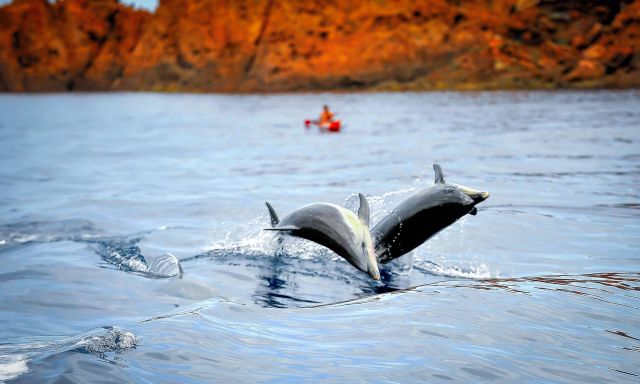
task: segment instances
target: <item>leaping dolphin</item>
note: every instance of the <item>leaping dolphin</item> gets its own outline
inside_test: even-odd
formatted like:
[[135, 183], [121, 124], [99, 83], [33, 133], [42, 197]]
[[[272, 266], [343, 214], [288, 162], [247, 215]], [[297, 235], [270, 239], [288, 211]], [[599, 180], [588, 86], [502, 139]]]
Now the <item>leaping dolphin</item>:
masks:
[[438, 164], [434, 164], [435, 180], [433, 185], [411, 196], [400, 204], [388, 215], [379, 222], [372, 230], [378, 263], [386, 263], [407, 253], [419, 246], [434, 235], [467, 214], [476, 215], [477, 211], [476, 205], [489, 197], [489, 193], [477, 191], [460, 185], [446, 183], [441, 168]]
[[278, 231], [315, 242], [330, 249], [361, 271], [368, 273], [373, 279], [380, 280], [380, 275], [369, 227], [370, 210], [368, 202], [363, 195], [359, 193], [360, 205], [357, 216], [352, 212], [340, 206], [328, 203], [315, 203], [301, 207], [280, 220], [272, 206], [267, 202], [266, 204], [270, 214], [272, 228], [265, 228], [265, 230]]

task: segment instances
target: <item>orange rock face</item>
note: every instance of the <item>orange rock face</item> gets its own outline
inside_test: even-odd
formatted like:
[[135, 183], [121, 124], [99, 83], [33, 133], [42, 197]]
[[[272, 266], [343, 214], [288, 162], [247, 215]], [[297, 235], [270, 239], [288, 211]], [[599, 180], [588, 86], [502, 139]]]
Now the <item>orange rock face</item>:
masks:
[[0, 91], [132, 90], [246, 92], [374, 88], [403, 90], [589, 87], [640, 87], [640, 1], [569, 0], [437, 0], [421, 1], [399, 0], [358, 1], [354, 0], [161, 0], [155, 14], [121, 5], [117, 0], [62, 0], [52, 3], [42, 0], [16, 0], [11, 4], [0, 8]]

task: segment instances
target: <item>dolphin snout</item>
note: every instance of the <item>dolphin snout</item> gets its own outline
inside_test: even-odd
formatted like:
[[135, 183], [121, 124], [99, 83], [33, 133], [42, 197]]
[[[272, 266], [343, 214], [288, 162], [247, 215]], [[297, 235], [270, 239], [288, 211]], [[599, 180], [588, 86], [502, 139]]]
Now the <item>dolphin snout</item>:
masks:
[[366, 234], [369, 235], [366, 239], [363, 245], [362, 249], [364, 260], [366, 260], [367, 269], [366, 272], [375, 280], [380, 280], [381, 277], [378, 264], [377, 259], [371, 238], [367, 228]]
[[477, 191], [469, 188], [463, 187], [459, 187], [462, 192], [473, 200], [474, 204], [477, 204], [485, 200], [490, 196], [489, 192], [483, 191]]
[[483, 191], [484, 192], [479, 192], [477, 196], [471, 198], [475, 201], [473, 202], [479, 203], [489, 198], [490, 194], [489, 192]]
[[367, 268], [366, 272], [375, 280], [380, 280], [381, 278], [378, 265], [377, 260], [375, 253], [372, 248], [363, 248], [364, 256], [367, 261]]
[[369, 266], [368, 273], [374, 280], [380, 280], [381, 278], [380, 272], [378, 266], [376, 265], [374, 266]]
[[489, 192], [483, 191], [482, 192], [469, 189], [464, 189], [463, 191], [473, 202], [474, 203], [468, 206], [472, 208], [471, 209], [468, 213], [471, 215], [477, 215], [478, 211], [476, 207], [476, 205], [485, 200], [490, 196]]
[[352, 259], [358, 260], [358, 264], [352, 264], [361, 271], [366, 273], [375, 280], [380, 280], [381, 278], [376, 256], [374, 251], [372, 247], [366, 247], [363, 243], [361, 249], [358, 253], [357, 252], [358, 256]]

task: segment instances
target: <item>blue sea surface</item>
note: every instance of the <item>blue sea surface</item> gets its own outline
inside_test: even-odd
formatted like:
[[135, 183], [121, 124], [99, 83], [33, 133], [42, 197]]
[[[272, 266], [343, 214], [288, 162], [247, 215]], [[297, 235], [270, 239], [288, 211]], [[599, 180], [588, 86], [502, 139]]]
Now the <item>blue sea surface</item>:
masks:
[[[640, 372], [640, 91], [582, 91], [578, 92], [378, 93], [247, 95], [147, 94], [143, 93], [0, 95], [0, 382], [22, 383], [175, 382], [398, 382], [638, 383]], [[264, 201], [269, 201], [282, 216], [309, 202], [330, 202], [357, 210], [357, 192], [368, 196], [374, 225], [404, 199], [433, 182], [432, 163], [441, 163], [447, 181], [492, 193], [475, 216], [466, 216], [408, 255], [384, 267], [382, 282], [376, 282], [324, 247], [292, 237], [280, 244], [265, 228], [270, 224]], [[345, 124], [338, 135], [305, 128], [302, 121], [315, 117], [326, 102]]]

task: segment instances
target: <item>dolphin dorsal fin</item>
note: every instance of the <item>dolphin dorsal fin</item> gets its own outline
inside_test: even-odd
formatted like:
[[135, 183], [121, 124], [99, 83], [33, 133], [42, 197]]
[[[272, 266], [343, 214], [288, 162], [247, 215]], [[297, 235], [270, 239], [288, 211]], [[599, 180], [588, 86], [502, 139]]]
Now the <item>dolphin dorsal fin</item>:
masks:
[[276, 227], [280, 221], [278, 216], [274, 209], [270, 204], [270, 203], [267, 202], [265, 203], [268, 209], [270, 216], [271, 225], [272, 227]]
[[364, 195], [363, 195], [359, 193], [358, 196], [359, 196], [360, 204], [358, 211], [358, 216], [361, 222], [365, 224], [367, 226], [369, 226], [370, 216], [370, 208], [367, 200]]
[[434, 172], [435, 170], [435, 175], [434, 184], [439, 183], [445, 183], [445, 182], [442, 170], [439, 164], [433, 164]]

